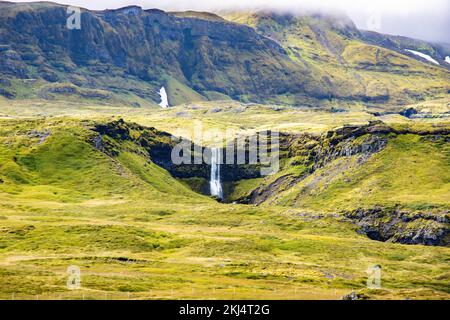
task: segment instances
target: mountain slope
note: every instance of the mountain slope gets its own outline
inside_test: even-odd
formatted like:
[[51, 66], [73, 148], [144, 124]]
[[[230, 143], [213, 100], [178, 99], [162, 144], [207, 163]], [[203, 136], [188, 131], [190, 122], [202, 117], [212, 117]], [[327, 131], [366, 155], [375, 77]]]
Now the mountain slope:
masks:
[[[444, 68], [450, 69], [450, 64], [446, 57], [450, 57], [450, 44], [440, 43], [431, 43], [421, 40], [408, 38], [408, 37], [388, 35], [370, 31], [360, 31], [360, 38], [364, 41], [397, 51], [404, 54], [406, 50], [413, 50], [430, 56]], [[417, 58], [417, 55], [407, 54], [411, 57], [416, 58], [420, 61], [424, 61], [423, 59]]]
[[449, 209], [447, 198], [449, 191], [449, 163], [450, 152], [448, 145], [450, 131], [448, 124], [419, 126], [406, 124], [389, 126], [376, 121], [364, 126], [348, 126], [319, 135], [303, 134], [285, 134], [282, 140], [282, 169], [276, 175], [267, 177], [260, 183], [260, 187], [247, 196], [248, 201], [258, 204], [266, 203], [333, 211], [351, 210], [356, 208], [381, 206], [392, 207], [398, 206], [410, 210], [430, 209], [435, 208], [443, 212]]
[[[311, 77], [309, 71], [290, 60], [282, 48], [273, 41], [259, 35], [251, 28], [227, 22], [220, 19], [202, 19], [177, 13], [172, 14], [157, 10], [143, 10], [137, 6], [98, 12], [83, 10], [80, 30], [70, 30], [66, 28], [66, 6], [52, 4], [19, 4], [1, 3], [0, 23], [1, 45], [1, 73], [7, 76], [3, 83], [7, 82], [9, 77], [22, 79], [37, 78], [52, 82], [68, 82], [84, 88], [108, 90], [118, 94], [123, 94], [128, 91], [142, 98], [157, 101], [158, 97], [156, 92], [172, 78], [181, 86], [189, 87], [205, 100], [216, 93], [242, 100], [247, 96], [253, 100], [288, 92], [305, 95], [303, 85]], [[14, 86], [10, 86], [11, 93], [14, 94]]]
[[400, 51], [398, 47], [389, 46], [383, 47], [384, 41], [369, 41], [368, 32], [361, 33], [346, 16], [320, 14], [314, 15], [300, 15], [280, 14], [269, 12], [230, 12], [222, 15], [231, 21], [254, 27], [259, 33], [276, 41], [285, 48], [291, 58], [314, 72], [317, 76], [331, 85], [333, 91], [339, 96], [367, 102], [381, 102], [391, 104], [403, 104], [422, 99], [439, 93], [444, 95], [450, 88], [450, 73], [444, 68], [421, 62], [406, 55], [404, 50], [400, 53], [392, 50]]
[[[64, 118], [48, 122], [40, 120], [2, 122], [0, 152], [0, 190], [11, 195], [7, 202], [18, 198], [28, 202], [39, 201], [80, 203], [95, 199], [108, 198], [112, 195], [120, 195], [124, 197], [151, 197], [155, 200], [163, 201], [170, 193], [174, 199], [197, 202], [207, 199], [195, 193], [175, 179], [163, 169], [150, 160], [147, 151], [142, 147], [127, 141], [125, 136], [116, 140], [108, 136], [102, 139], [93, 123], [76, 121]], [[157, 144], [170, 140], [170, 136], [151, 129], [140, 133], [140, 141]], [[115, 127], [121, 134], [125, 133], [118, 123]]]
[[373, 122], [367, 126], [349, 126], [317, 136], [308, 134], [292, 135], [283, 135], [281, 142], [281, 170], [275, 175], [262, 178], [240, 180], [236, 181], [233, 192], [228, 196], [230, 201], [237, 201], [269, 207], [275, 205], [344, 215], [356, 223], [361, 227], [360, 232], [368, 235], [372, 239], [413, 244], [441, 245], [446, 246], [450, 245], [448, 196], [450, 192], [450, 159], [449, 138], [450, 132], [449, 125], [416, 127], [405, 125], [387, 126], [380, 122]]
[[447, 93], [450, 73], [444, 68], [427, 65], [409, 57], [379, 46], [367, 44], [361, 41], [362, 35], [348, 19], [314, 15], [294, 17], [289, 15], [240, 13], [225, 15], [233, 23], [211, 13], [181, 12], [168, 13], [158, 10], [146, 10], [133, 6], [115, 10], [95, 11], [82, 10], [80, 30], [66, 28], [66, 6], [46, 2], [21, 4], [2, 2], [0, 6], [0, 94], [8, 98], [28, 98], [76, 100], [85, 100], [89, 102], [155, 106], [159, 99], [158, 91], [163, 85], [167, 88], [170, 105], [193, 101], [234, 99], [246, 102], [269, 102], [299, 105], [321, 105], [335, 98], [344, 103], [351, 102], [380, 103], [394, 105], [410, 103]]
[[[147, 151], [170, 141], [170, 136], [147, 127], [109, 119], [83, 120], [65, 117], [39, 119], [0, 119], [0, 298], [5, 299], [164, 299], [234, 299], [338, 299], [354, 290], [366, 298], [377, 299], [409, 298], [420, 299], [448, 299], [448, 270], [449, 248], [434, 246], [408, 246], [396, 243], [374, 241], [356, 232], [357, 228], [347, 218], [299, 209], [273, 206], [259, 207], [234, 204], [221, 204], [207, 197], [196, 194], [153, 163]], [[379, 264], [383, 266], [382, 290], [367, 290], [367, 267]], [[67, 289], [67, 270], [68, 266], [79, 266], [81, 273], [81, 289], [73, 290]]]

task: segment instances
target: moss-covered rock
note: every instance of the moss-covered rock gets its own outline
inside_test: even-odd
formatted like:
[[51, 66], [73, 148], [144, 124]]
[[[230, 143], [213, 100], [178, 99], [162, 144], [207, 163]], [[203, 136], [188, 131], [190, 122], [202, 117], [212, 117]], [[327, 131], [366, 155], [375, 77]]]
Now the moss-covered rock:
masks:
[[383, 208], [379, 207], [370, 209], [357, 209], [353, 211], [345, 213], [345, 216], [357, 224], [359, 228], [359, 232], [366, 235], [373, 240], [396, 242], [406, 244], [416, 244], [446, 246], [450, 246], [450, 218], [448, 212], [443, 212], [439, 213], [433, 212], [409, 212], [396, 209]]

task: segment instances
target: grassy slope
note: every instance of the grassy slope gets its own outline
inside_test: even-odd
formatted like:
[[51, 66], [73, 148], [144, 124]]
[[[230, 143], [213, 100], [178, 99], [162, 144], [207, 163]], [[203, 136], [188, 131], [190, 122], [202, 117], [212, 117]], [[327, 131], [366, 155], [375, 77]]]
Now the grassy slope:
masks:
[[328, 79], [342, 96], [354, 97], [360, 95], [364, 95], [375, 98], [389, 95], [388, 103], [390, 110], [397, 105], [413, 103], [419, 98], [429, 99], [445, 92], [449, 89], [450, 74], [448, 70], [418, 61], [409, 57], [387, 49], [362, 42], [341, 34], [328, 18], [315, 18], [308, 16], [297, 17], [293, 21], [283, 20], [283, 16], [273, 17], [266, 15], [239, 12], [224, 14], [225, 18], [231, 21], [252, 26], [261, 33], [277, 41], [285, 48], [292, 59], [317, 73], [317, 83], [311, 83], [312, 88], [321, 85], [319, 80]]
[[[162, 170], [150, 163], [133, 151], [135, 147], [128, 146], [129, 151], [112, 160], [85, 142], [92, 122], [61, 118], [52, 118], [48, 120], [1, 120], [0, 133], [0, 230], [0, 298], [36, 297], [114, 298], [337, 298], [353, 289], [360, 289], [371, 297], [449, 298], [448, 271], [449, 248], [409, 246], [371, 241], [355, 232], [354, 227], [331, 217], [317, 218], [297, 214], [304, 211], [273, 206], [262, 208], [248, 206], [219, 204], [207, 198], [193, 193]], [[380, 263], [383, 268], [383, 290], [371, 292], [365, 289], [366, 267]], [[68, 291], [66, 287], [68, 265], [79, 265], [82, 273], [82, 291]], [[51, 131], [44, 143], [38, 138], [28, 138], [32, 129], [42, 132]]]
[[378, 205], [392, 207], [397, 205], [412, 210], [425, 210], [435, 208], [448, 209], [448, 196], [450, 192], [450, 152], [448, 144], [443, 140], [436, 142], [424, 140], [420, 136], [407, 134], [398, 136], [388, 142], [387, 147], [379, 153], [374, 155], [365, 163], [361, 165], [357, 163], [355, 156], [338, 159], [327, 165], [302, 181], [292, 188], [280, 194], [274, 196], [271, 202], [291, 206], [333, 211], [361, 207], [372, 207]]
[[[423, 99], [437, 98], [449, 90], [450, 74], [448, 70], [424, 63], [390, 50], [364, 43], [351, 37], [345, 36], [332, 28], [326, 20], [307, 16], [301, 17], [286, 24], [282, 19], [280, 23], [271, 18], [242, 13], [225, 15], [229, 20], [254, 27], [261, 33], [279, 42], [286, 50], [292, 60], [277, 59], [269, 52], [255, 54], [252, 50], [244, 50], [237, 55], [226, 48], [218, 48], [218, 43], [210, 47], [207, 41], [196, 50], [199, 59], [192, 62], [198, 66], [208, 66], [199, 70], [193, 67], [193, 77], [190, 89], [183, 81], [184, 76], [180, 70], [170, 75], [163, 72], [152, 82], [145, 82], [135, 76], [125, 75], [123, 69], [109, 66], [108, 71], [96, 71], [88, 66], [76, 68], [76, 72], [64, 72], [36, 61], [28, 67], [30, 72], [29, 79], [21, 79], [2, 76], [3, 80], [2, 89], [15, 94], [18, 100], [40, 97], [75, 102], [83, 98], [88, 103], [136, 106], [155, 106], [159, 98], [157, 92], [160, 86], [165, 85], [168, 92], [171, 105], [176, 105], [186, 101], [194, 102], [204, 100], [230, 99], [231, 96], [246, 101], [257, 101], [255, 89], [277, 88], [280, 82], [291, 83], [281, 71], [275, 79], [272, 74], [281, 66], [281, 70], [297, 70], [304, 75], [294, 80], [296, 84], [305, 81], [303, 90], [294, 91], [281, 88], [278, 95], [266, 97], [264, 103], [273, 102], [284, 104], [298, 105], [302, 104], [327, 106], [331, 103], [361, 103], [367, 99], [374, 99], [382, 103], [385, 96], [389, 95], [388, 105], [391, 110], [397, 106], [414, 103]], [[222, 19], [212, 14], [188, 12], [175, 14], [179, 16], [194, 17], [214, 21]], [[45, 70], [59, 78], [58, 83], [51, 83], [38, 78], [38, 69], [42, 74]], [[245, 65], [256, 58], [259, 66], [248, 75]], [[55, 92], [62, 86], [67, 86], [70, 81], [74, 93]], [[59, 64], [73, 67], [73, 63], [66, 57], [61, 57]], [[16, 16], [19, 5], [15, 9], [5, 10], [5, 15]], [[308, 96], [287, 94], [282, 92], [306, 92]], [[342, 99], [334, 101], [327, 100], [331, 93]], [[170, 70], [176, 67], [172, 61], [166, 65], [165, 69]], [[232, 88], [248, 88], [235, 95]], [[221, 68], [216, 67], [222, 65], [222, 60], [227, 62]], [[209, 84], [205, 86], [205, 73]], [[168, 57], [163, 56], [158, 58], [163, 60]], [[40, 4], [32, 7], [44, 7]], [[268, 68], [277, 65], [277, 69]], [[312, 99], [312, 95], [321, 99]], [[11, 85], [6, 84], [11, 79]]]

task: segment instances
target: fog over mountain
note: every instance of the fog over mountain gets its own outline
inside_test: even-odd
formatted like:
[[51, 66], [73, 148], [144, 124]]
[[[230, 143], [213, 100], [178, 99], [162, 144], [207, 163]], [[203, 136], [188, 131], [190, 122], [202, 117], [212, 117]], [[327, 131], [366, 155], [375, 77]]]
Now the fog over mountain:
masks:
[[[224, 3], [208, 0], [191, 1], [185, 0], [112, 0], [93, 1], [83, 0], [62, 0], [58, 3], [69, 4], [99, 10], [109, 8], [116, 8], [131, 5], [138, 5], [144, 8], [159, 8], [165, 10], [196, 10], [211, 11], [237, 9], [268, 9], [295, 12], [300, 12], [306, 10], [339, 11], [348, 14], [360, 29], [366, 29], [390, 34], [407, 36], [425, 40], [450, 43], [450, 36], [448, 32], [450, 28], [450, 21], [449, 17], [450, 5], [447, 0], [431, 0], [427, 1], [417, 0], [399, 0], [395, 1], [387, 0], [374, 1], [370, 0], [357, 1], [347, 0], [338, 1], [326, 0], [280, 0], [276, 1], [270, 0], [230, 0]], [[20, 2], [30, 2], [25, 0]]]

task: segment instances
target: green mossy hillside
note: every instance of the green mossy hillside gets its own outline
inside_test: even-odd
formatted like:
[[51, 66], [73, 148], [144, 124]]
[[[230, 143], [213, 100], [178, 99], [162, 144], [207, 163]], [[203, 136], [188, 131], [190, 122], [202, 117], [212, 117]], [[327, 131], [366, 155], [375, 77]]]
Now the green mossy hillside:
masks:
[[338, 14], [296, 15], [260, 11], [262, 12], [230, 12], [223, 15], [228, 20], [253, 27], [261, 34], [275, 40], [282, 45], [292, 59], [309, 70], [314, 74], [314, 81], [305, 84], [307, 89], [325, 93], [324, 88], [329, 88], [330, 98], [334, 95], [344, 100], [358, 100], [370, 105], [387, 105], [391, 107], [412, 103], [443, 94], [449, 90], [450, 73], [444, 61], [446, 50], [443, 46], [428, 44], [422, 40], [421, 44], [426, 44], [426, 53], [437, 54], [442, 64], [438, 66], [414, 59], [414, 56], [408, 56], [405, 48], [416, 48], [418, 41], [413, 45], [407, 46], [415, 41], [403, 37], [401, 41], [389, 41], [389, 36], [373, 34], [358, 30], [349, 18]]
[[[116, 152], [110, 154], [96, 147], [94, 140], [99, 135], [98, 126], [111, 124], [111, 119], [83, 120], [65, 117], [36, 120], [16, 119], [0, 119], [0, 299], [144, 299], [179, 298], [306, 299], [338, 299], [354, 290], [373, 299], [449, 299], [448, 262], [449, 248], [374, 241], [356, 232], [359, 227], [344, 218], [301, 208], [277, 206], [255, 206], [220, 203], [192, 191], [150, 160], [146, 149], [128, 139], [104, 138]], [[367, 267], [382, 265], [382, 290], [367, 290]], [[81, 273], [81, 290], [68, 290], [68, 266], [79, 266]], [[117, 135], [128, 127], [128, 134], [137, 139], [144, 133], [136, 125], [116, 122]], [[146, 139], [153, 135], [157, 144], [167, 138], [146, 127]]]

